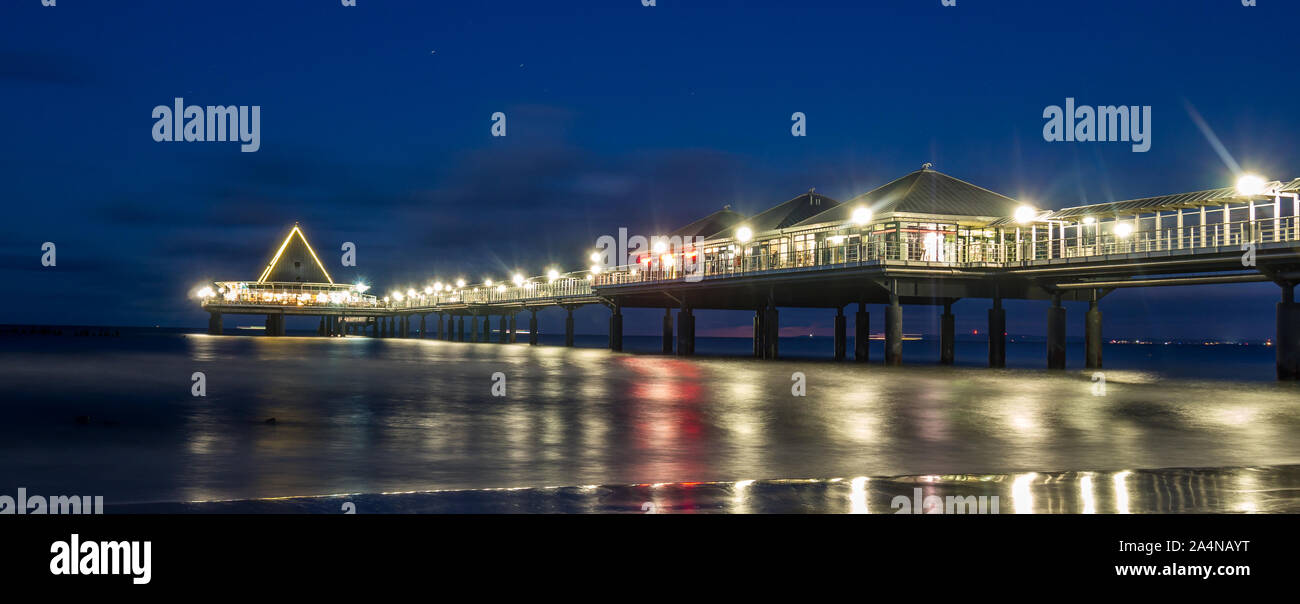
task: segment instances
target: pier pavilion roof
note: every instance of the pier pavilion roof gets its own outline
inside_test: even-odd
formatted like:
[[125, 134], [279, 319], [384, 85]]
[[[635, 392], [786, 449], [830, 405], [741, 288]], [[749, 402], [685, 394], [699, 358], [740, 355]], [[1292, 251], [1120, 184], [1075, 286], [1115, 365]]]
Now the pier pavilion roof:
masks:
[[1013, 199], [925, 167], [799, 222], [796, 226], [801, 227], [829, 224], [842, 224], [849, 221], [853, 211], [860, 207], [870, 208], [875, 217], [886, 217], [892, 214], [939, 215], [992, 218], [1012, 215], [1020, 202]]
[[272, 257], [258, 279], [256, 283], [311, 283], [330, 284], [334, 283], [307, 241], [299, 225], [295, 224]]
[[671, 237], [678, 236], [683, 238], [704, 237], [729, 229], [745, 219], [744, 215], [730, 209], [730, 205], [725, 207], [702, 218], [675, 230], [667, 235]]
[[[1121, 215], [1135, 215], [1165, 211], [1176, 211], [1182, 209], [1193, 209], [1205, 206], [1219, 206], [1226, 203], [1248, 201], [1250, 197], [1244, 197], [1234, 186], [1215, 189], [1079, 206], [1068, 207], [1053, 211], [1038, 219], [1071, 221], [1081, 219], [1086, 216], [1103, 217]], [[1300, 191], [1300, 178], [1286, 183], [1275, 182], [1270, 184], [1278, 191], [1285, 192]], [[1255, 198], [1269, 198], [1270, 193]], [[1005, 219], [998, 222], [1006, 222], [1012, 219]]]
[[[810, 191], [757, 214], [744, 221], [744, 226], [748, 226], [755, 234], [790, 227], [826, 210], [839, 206], [840, 202], [824, 195]], [[733, 235], [732, 230], [728, 228], [709, 234], [709, 239], [729, 238]]]

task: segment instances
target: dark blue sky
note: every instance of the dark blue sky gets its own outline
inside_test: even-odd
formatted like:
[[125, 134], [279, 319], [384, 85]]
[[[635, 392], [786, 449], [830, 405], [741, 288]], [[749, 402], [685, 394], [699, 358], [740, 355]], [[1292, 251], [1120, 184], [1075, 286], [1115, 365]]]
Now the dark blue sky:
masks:
[[[185, 295], [203, 279], [253, 279], [287, 227], [299, 220], [337, 279], [363, 278], [382, 289], [457, 275], [503, 277], [517, 267], [535, 275], [552, 263], [577, 270], [597, 236], [618, 231], [659, 233], [729, 204], [752, 213], [814, 187], [842, 201], [933, 161], [935, 169], [1046, 208], [1226, 186], [1234, 177], [1187, 114], [1194, 105], [1240, 164], [1276, 179], [1300, 176], [1297, 49], [1284, 27], [1300, 16], [1300, 2], [1273, 0], [1242, 8], [1240, 0], [1103, 0], [1083, 2], [960, 0], [954, 9], [932, 0], [770, 2], [641, 0], [442, 2], [360, 0], [355, 8], [332, 1], [133, 2], [8, 0], [0, 8], [0, 167], [6, 220], [0, 223], [0, 270], [10, 292], [0, 307], [0, 323], [202, 325], [206, 317]], [[1276, 286], [1254, 285], [1120, 291], [1104, 301], [1108, 336], [1271, 337]], [[1152, 105], [1152, 148], [1139, 154], [1123, 143], [1049, 143], [1042, 140], [1043, 109], [1070, 96], [1085, 104]], [[235, 143], [155, 143], [151, 110], [180, 96], [190, 105], [261, 105], [261, 150], [242, 154]], [[1042, 333], [1044, 303], [1011, 304], [1010, 332]], [[782, 323], [829, 332], [830, 313], [786, 311]], [[983, 328], [985, 300], [958, 304], [958, 329]], [[931, 331], [933, 309], [908, 309], [906, 331]], [[711, 314], [699, 331], [748, 324], [748, 315]], [[591, 307], [581, 314], [581, 331], [603, 332], [606, 310]], [[358, 244], [357, 270], [337, 265], [342, 241]], [[43, 241], [58, 244], [58, 267], [40, 267]], [[808, 115], [808, 137], [790, 136], [791, 113]], [[507, 113], [508, 137], [492, 138], [490, 115]], [[628, 333], [656, 333], [657, 322], [629, 318]], [[1070, 333], [1081, 332], [1081, 308], [1072, 305]]]

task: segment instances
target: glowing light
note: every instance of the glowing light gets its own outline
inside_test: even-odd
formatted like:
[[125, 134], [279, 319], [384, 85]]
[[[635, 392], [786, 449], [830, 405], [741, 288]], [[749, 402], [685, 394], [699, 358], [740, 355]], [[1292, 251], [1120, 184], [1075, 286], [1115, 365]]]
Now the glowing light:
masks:
[[522, 285], [524, 281], [524, 277], [520, 274], [516, 273], [513, 277], [512, 280], [516, 286]]
[[873, 217], [873, 213], [871, 209], [866, 207], [859, 207], [852, 212], [851, 221], [858, 226], [862, 226], [870, 223]]
[[209, 298], [215, 295], [211, 287], [206, 287], [206, 286], [197, 291], [196, 295], [201, 298]]
[[855, 477], [850, 482], [850, 512], [854, 514], [868, 514], [869, 510], [867, 498], [866, 485], [869, 480], [867, 477]]
[[1124, 471], [1117, 473], [1114, 477], [1114, 483], [1116, 506], [1117, 513], [1122, 514], [1129, 514], [1129, 495], [1125, 484], [1126, 478], [1132, 473], [1129, 471]]
[[434, 286], [434, 291], [439, 292], [443, 291], [443, 284], [440, 282], [435, 282]]
[[500, 285], [496, 288], [498, 292], [505, 292], [506, 290], [506, 286], [504, 285]]
[[742, 243], [745, 243], [751, 240], [753, 236], [752, 229], [746, 226], [742, 226], [736, 230], [736, 239]]
[[1082, 222], [1086, 225], [1090, 225], [1094, 223], [1095, 222], [1095, 218], [1091, 216], [1085, 216]]
[[667, 251], [668, 247], [667, 243], [661, 240], [653, 244], [653, 249], [655, 253], [661, 254]]
[[1032, 221], [1037, 214], [1037, 211], [1033, 208], [1026, 205], [1021, 205], [1014, 212], [1014, 218], [1016, 222], [1023, 224]]
[[594, 274], [588, 274], [586, 278], [588, 281], [592, 281], [594, 278]]
[[1033, 497], [1030, 487], [1037, 476], [1037, 473], [1031, 472], [1017, 476], [1013, 482], [1012, 489], [1013, 504], [1015, 509], [1015, 514], [1026, 514], [1033, 513]]
[[399, 302], [403, 300], [404, 296], [401, 292], [392, 292], [391, 295], [393, 299]]
[[486, 279], [485, 278], [484, 285], [488, 287], [492, 287], [493, 284], [493, 280], [489, 278], [490, 279]]
[[1133, 228], [1132, 224], [1127, 222], [1117, 222], [1114, 228], [1114, 234], [1120, 238], [1125, 238], [1132, 234]]
[[592, 252], [588, 258], [593, 262], [599, 262], [603, 259], [599, 252]]
[[1267, 181], [1259, 175], [1247, 173], [1240, 176], [1236, 182], [1236, 188], [1239, 194], [1246, 196], [1257, 196], [1265, 193], [1267, 186]]
[[465, 280], [463, 279], [457, 279], [456, 284], [457, 288], [463, 288], [465, 285]]
[[674, 260], [672, 254], [664, 254], [661, 258], [661, 264], [666, 267], [670, 267], [673, 266]]
[[287, 236], [278, 250], [257, 281], [259, 283], [264, 283], [278, 262], [283, 252], [295, 234], [299, 236], [311, 255], [313, 259], [330, 284], [334, 283], [332, 279], [315, 253], [314, 250], [307, 241], [299, 226], [295, 224], [293, 228]]
[[370, 286], [360, 282], [354, 286], [355, 291], [362, 293], [370, 289]]
[[434, 289], [432, 286], [427, 286], [423, 289], [426, 295], [431, 294], [433, 293]]
[[554, 269], [548, 270], [547, 276], [549, 281], [554, 281], [558, 279], [560, 275], [558, 271]]
[[598, 274], [601, 272], [601, 266], [599, 265], [593, 265], [590, 267], [590, 271], [593, 275]]
[[1085, 473], [1080, 480], [1080, 488], [1081, 498], [1083, 502], [1083, 514], [1096, 514], [1092, 478], [1091, 473]]

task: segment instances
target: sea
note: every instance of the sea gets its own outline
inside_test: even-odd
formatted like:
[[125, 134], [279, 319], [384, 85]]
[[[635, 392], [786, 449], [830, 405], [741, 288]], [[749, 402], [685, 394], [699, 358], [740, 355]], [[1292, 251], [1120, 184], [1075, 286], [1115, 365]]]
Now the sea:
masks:
[[431, 339], [328, 338], [305, 332], [275, 338], [244, 329], [213, 337], [195, 330], [121, 328], [0, 331], [0, 494], [103, 496], [107, 513], [196, 512], [726, 512], [899, 513], [932, 494], [999, 498], [999, 512], [1296, 512], [1300, 506], [1300, 385], [1274, 381], [1274, 350], [1266, 345], [1106, 344], [1102, 370], [1084, 370], [1082, 342], [1069, 342], [1067, 370], [1046, 371], [1044, 342], [1010, 337], [1006, 369], [988, 369], [983, 341], [957, 341], [956, 366], [939, 366], [937, 341], [905, 341], [903, 367], [885, 367], [881, 342], [870, 342], [870, 362], [834, 361], [830, 337], [781, 338], [781, 360], [754, 360], [749, 338], [699, 338], [693, 358], [661, 355], [659, 337], [625, 336], [625, 352], [609, 352], [605, 335], [577, 336], [577, 347], [565, 348], [560, 334], [541, 334], [540, 345], [448, 342]]

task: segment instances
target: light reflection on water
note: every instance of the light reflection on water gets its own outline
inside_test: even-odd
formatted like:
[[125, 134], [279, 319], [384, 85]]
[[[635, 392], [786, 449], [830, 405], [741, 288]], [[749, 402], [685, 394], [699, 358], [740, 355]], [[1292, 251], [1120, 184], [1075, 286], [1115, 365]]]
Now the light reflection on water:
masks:
[[[1005, 489], [1002, 513], [1029, 510], [1118, 512], [1209, 505], [1244, 511], [1274, 509], [1282, 492], [1264, 502], [1259, 495], [1273, 486], [1257, 472], [1189, 475], [1140, 483], [1151, 492], [1129, 498], [1134, 468], [1275, 466], [1300, 461], [1292, 445], [1300, 435], [1300, 391], [1288, 384], [1166, 380], [1142, 372], [1107, 372], [1107, 396], [1093, 396], [1090, 372], [924, 367], [890, 368], [826, 362], [618, 355], [600, 350], [353, 338], [184, 337], [177, 346], [141, 345], [87, 355], [48, 355], [36, 360], [19, 350], [0, 350], [0, 376], [10, 390], [0, 431], [10, 453], [0, 460], [0, 482], [46, 492], [103, 493], [109, 502], [244, 499], [336, 493], [371, 493], [580, 485], [663, 484], [661, 499], [670, 510], [683, 482], [734, 484], [756, 479], [721, 499], [761, 512], [773, 506], [751, 499], [794, 477], [851, 477], [802, 483], [804, 491], [836, 493], [827, 511], [892, 512], [883, 491], [895, 476], [941, 476], [923, 488], [942, 491], [944, 476], [996, 476]], [[207, 373], [208, 397], [189, 397], [191, 372]], [[791, 373], [807, 375], [807, 397], [791, 396]], [[507, 375], [507, 397], [491, 396], [493, 372]], [[711, 501], [710, 486], [687, 492], [694, 501]], [[1201, 501], [1210, 493], [1233, 493], [1230, 503]], [[73, 425], [80, 414], [94, 418], [90, 426]], [[1017, 490], [1016, 477], [1038, 472]]]
[[[925, 476], [832, 478], [670, 483], [339, 494], [307, 497], [106, 505], [107, 513], [340, 513], [344, 501], [367, 513], [686, 513], [1029, 514], [1228, 513], [1241, 512], [1300, 513], [1300, 499], [1288, 494], [1300, 487], [1300, 465], [1256, 468], [1170, 469], [1104, 473], [1080, 472]], [[1262, 480], [1272, 486], [1266, 494], [1253, 487]]]

